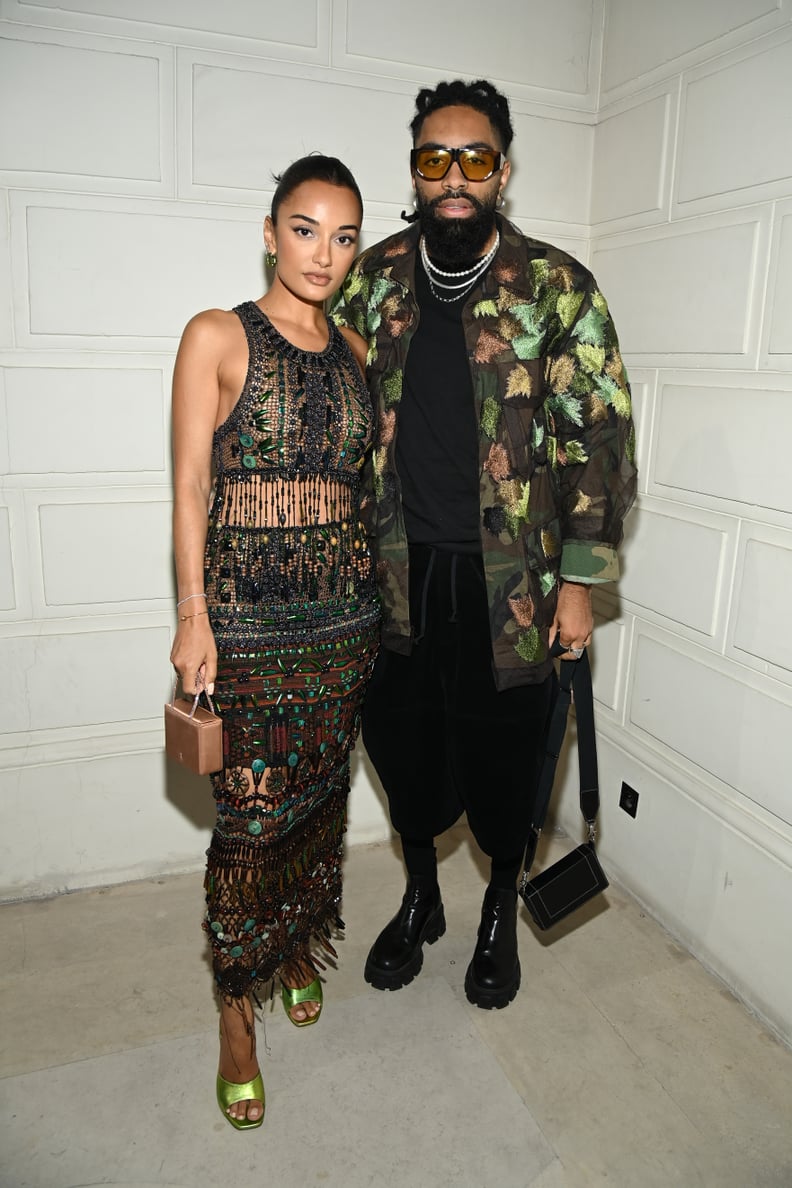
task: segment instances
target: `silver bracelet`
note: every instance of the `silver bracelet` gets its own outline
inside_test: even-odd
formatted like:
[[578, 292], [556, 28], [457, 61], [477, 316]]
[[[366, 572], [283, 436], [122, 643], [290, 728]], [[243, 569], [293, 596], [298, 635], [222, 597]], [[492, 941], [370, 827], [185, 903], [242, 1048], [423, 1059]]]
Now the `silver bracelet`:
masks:
[[177, 609], [185, 603], [192, 599], [201, 597], [206, 599], [206, 594], [202, 592], [200, 593], [192, 594], [178, 601], [176, 605]]

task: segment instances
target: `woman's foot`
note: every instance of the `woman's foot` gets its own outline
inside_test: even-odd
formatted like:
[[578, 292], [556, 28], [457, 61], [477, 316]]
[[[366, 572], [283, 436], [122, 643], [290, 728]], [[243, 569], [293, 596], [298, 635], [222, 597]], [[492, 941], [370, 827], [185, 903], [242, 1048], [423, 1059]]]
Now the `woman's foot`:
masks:
[[[287, 994], [284, 998], [284, 1006], [292, 1022], [299, 1026], [304, 1026], [317, 1018], [322, 1008], [321, 984], [318, 980], [316, 970], [301, 962], [296, 962], [285, 967], [280, 976], [282, 985]], [[317, 998], [304, 999], [289, 1006], [286, 1000], [289, 991], [302, 989], [313, 986], [315, 981]]]
[[[224, 1081], [233, 1085], [253, 1083], [260, 1073], [256, 1055], [254, 1015], [250, 1001], [245, 998], [221, 1000], [219, 1075]], [[263, 1117], [264, 1105], [262, 1086], [262, 1096], [247, 1098], [231, 1102], [226, 1108], [226, 1112], [234, 1124], [244, 1123], [259, 1125]]]

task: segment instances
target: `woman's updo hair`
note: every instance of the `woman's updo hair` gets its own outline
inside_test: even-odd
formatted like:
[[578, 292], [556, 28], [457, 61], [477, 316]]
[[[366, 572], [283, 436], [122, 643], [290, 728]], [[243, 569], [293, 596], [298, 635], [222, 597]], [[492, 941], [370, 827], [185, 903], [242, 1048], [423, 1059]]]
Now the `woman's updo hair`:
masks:
[[422, 89], [416, 97], [416, 114], [410, 124], [414, 144], [417, 143], [425, 118], [437, 111], [452, 106], [467, 106], [487, 116], [500, 138], [502, 151], [507, 154], [514, 135], [508, 101], [490, 82], [483, 80], [468, 82], [459, 79], [449, 82], [440, 82], [434, 90]]
[[316, 153], [301, 158], [293, 162], [279, 175], [272, 175], [277, 185], [272, 199], [270, 216], [274, 225], [277, 221], [277, 215], [280, 205], [304, 182], [319, 181], [349, 189], [358, 200], [362, 216], [363, 202], [360, 190], [351, 171], [338, 158], [326, 156]]

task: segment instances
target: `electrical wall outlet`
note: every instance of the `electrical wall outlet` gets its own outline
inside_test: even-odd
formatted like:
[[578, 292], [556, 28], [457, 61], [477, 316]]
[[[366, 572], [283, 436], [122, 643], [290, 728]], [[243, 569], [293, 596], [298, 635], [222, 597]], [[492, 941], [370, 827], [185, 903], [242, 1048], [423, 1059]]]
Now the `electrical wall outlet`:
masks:
[[639, 797], [638, 792], [626, 783], [622, 781], [620, 799], [619, 804], [622, 809], [634, 818], [636, 817]]

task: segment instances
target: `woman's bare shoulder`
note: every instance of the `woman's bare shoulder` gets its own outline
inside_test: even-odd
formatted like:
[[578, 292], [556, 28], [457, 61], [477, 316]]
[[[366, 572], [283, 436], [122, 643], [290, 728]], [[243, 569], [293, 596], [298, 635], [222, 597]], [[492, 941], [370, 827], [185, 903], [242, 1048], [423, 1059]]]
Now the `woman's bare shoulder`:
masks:
[[239, 318], [233, 310], [225, 310], [217, 308], [203, 310], [193, 316], [186, 325], [184, 334], [190, 333], [191, 335], [206, 336], [224, 335], [237, 329], [240, 325]]
[[185, 327], [181, 340], [181, 347], [204, 354], [224, 355], [227, 349], [237, 344], [240, 338], [244, 339], [244, 332], [238, 317], [233, 311], [218, 309], [203, 310], [192, 317]]
[[367, 355], [367, 344], [365, 339], [352, 328], [344, 326], [339, 326], [338, 329], [349, 345], [362, 373], [365, 375], [365, 371]]

